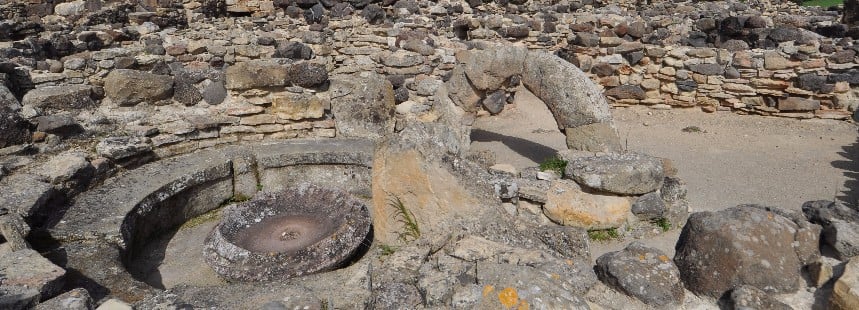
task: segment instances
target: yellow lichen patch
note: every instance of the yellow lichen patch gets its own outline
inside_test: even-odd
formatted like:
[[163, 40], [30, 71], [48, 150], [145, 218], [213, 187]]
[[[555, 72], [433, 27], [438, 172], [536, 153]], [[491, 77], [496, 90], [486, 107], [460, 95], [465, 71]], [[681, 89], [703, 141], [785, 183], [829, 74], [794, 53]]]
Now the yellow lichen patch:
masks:
[[501, 291], [498, 295], [499, 300], [501, 304], [507, 308], [511, 308], [519, 303], [518, 295], [515, 289], [510, 287], [507, 287]]
[[526, 301], [522, 300], [517, 309], [520, 310], [529, 310], [529, 305]]
[[661, 255], [658, 257], [660, 261], [664, 262], [668, 262], [670, 260], [668, 256], [664, 255]]
[[494, 286], [490, 285], [486, 285], [483, 290], [482, 295], [484, 298], [488, 296], [488, 295], [494, 291]]
[[556, 280], [560, 280], [560, 275], [558, 274], [552, 273], [551, 275], [552, 279]]
[[575, 263], [573, 262], [575, 261], [569, 259], [565, 260], [565, 263], [570, 266], [571, 266]]
[[767, 218], [770, 220], [773, 220], [774, 218], [774, 216], [772, 212], [768, 212], [767, 214]]
[[646, 257], [644, 254], [640, 254], [638, 257], [638, 258], [640, 261], [644, 261], [646, 258]]

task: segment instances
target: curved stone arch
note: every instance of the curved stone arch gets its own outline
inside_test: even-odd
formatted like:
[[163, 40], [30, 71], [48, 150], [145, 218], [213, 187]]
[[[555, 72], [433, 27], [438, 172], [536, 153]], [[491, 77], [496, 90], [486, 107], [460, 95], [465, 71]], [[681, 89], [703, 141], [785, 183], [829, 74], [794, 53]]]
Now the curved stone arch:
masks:
[[458, 63], [452, 71], [447, 84], [451, 100], [467, 111], [474, 112], [479, 109], [479, 103], [485, 93], [509, 86], [511, 79], [520, 78], [521, 84], [544, 102], [552, 114], [560, 129], [567, 137], [567, 148], [590, 151], [619, 151], [620, 141], [612, 122], [608, 103], [599, 88], [579, 69], [570, 63], [554, 55], [543, 52], [527, 50], [523, 47], [513, 46], [500, 46], [488, 49], [460, 51], [456, 56]]

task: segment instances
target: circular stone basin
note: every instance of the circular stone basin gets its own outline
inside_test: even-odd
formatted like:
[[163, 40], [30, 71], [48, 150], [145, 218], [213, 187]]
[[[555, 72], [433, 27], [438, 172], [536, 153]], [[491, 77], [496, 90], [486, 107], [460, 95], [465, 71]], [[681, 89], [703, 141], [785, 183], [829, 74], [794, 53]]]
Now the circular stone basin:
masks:
[[251, 200], [226, 208], [222, 220], [210, 234], [206, 241], [203, 254], [206, 261], [217, 273], [229, 281], [266, 281], [289, 278], [332, 269], [348, 259], [355, 253], [369, 233], [371, 221], [365, 204], [344, 191], [321, 188], [306, 184], [281, 191], [260, 193]]

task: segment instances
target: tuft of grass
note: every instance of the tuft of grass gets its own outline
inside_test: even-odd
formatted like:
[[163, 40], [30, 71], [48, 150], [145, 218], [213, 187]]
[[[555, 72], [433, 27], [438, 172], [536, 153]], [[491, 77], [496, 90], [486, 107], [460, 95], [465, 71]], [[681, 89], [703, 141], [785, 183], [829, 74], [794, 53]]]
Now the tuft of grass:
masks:
[[262, 191], [263, 189], [263, 185], [261, 184], [257, 184], [256, 187], [258, 191]]
[[385, 244], [380, 244], [379, 247], [381, 256], [385, 256], [390, 255], [396, 252], [397, 248], [393, 246]]
[[620, 235], [615, 227], [610, 229], [598, 230], [594, 230], [588, 231], [588, 236], [590, 240], [597, 241], [607, 241], [620, 238]]
[[390, 196], [388, 203], [394, 210], [393, 216], [397, 218], [399, 222], [403, 224], [403, 231], [399, 233], [399, 239], [405, 242], [412, 241], [420, 238], [420, 229], [414, 214], [409, 210], [397, 196], [391, 195]]
[[227, 201], [230, 203], [235, 203], [248, 201], [252, 198], [248, 196], [241, 193], [237, 193]]
[[705, 132], [704, 130], [697, 126], [689, 126], [682, 129], [681, 130], [682, 132], [691, 133], [701, 133]]
[[558, 156], [555, 156], [548, 158], [539, 164], [539, 170], [544, 171], [550, 170], [555, 171], [561, 175], [563, 175], [564, 170], [568, 163], [568, 161], [564, 160]]
[[652, 221], [653, 224], [657, 226], [664, 232], [666, 232], [670, 230], [672, 226], [670, 222], [667, 218], [657, 218]]

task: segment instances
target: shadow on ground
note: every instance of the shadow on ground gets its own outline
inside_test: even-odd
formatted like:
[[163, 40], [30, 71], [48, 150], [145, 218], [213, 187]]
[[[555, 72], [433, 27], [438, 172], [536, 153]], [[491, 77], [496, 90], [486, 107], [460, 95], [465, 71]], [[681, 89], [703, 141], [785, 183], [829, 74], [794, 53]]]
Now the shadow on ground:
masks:
[[472, 142], [500, 142], [515, 152], [522, 156], [527, 158], [532, 161], [539, 163], [557, 154], [556, 150], [548, 146], [525, 139], [517, 137], [505, 135], [481, 129], [473, 129], [471, 132], [471, 138]]
[[833, 167], [844, 170], [843, 174], [846, 178], [844, 185], [839, 189], [839, 193], [835, 198], [852, 207], [857, 208], [857, 200], [859, 200], [859, 141], [842, 147], [843, 151], [837, 153], [844, 159], [834, 161], [831, 163]]

